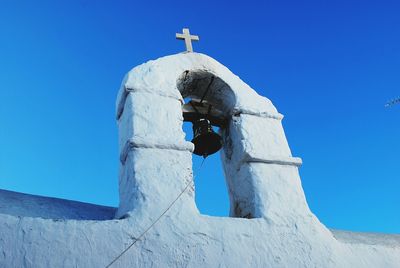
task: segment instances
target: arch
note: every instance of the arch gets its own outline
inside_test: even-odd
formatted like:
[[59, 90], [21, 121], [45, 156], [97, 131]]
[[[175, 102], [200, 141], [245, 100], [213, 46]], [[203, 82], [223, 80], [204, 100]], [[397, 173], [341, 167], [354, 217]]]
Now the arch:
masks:
[[[229, 86], [217, 75], [206, 70], [187, 70], [177, 79], [177, 88], [186, 102], [182, 107], [184, 121], [190, 124], [189, 134], [186, 129], [186, 139], [191, 136], [192, 132], [193, 122], [197, 121], [200, 113], [203, 118], [207, 118], [214, 127], [219, 127], [218, 131], [221, 136], [224, 129], [229, 121], [230, 115], [235, 103], [235, 95]], [[222, 149], [214, 155], [208, 157], [202, 171], [200, 181], [195, 176], [195, 194], [196, 206], [200, 212], [207, 215], [220, 216], [226, 216], [232, 201], [229, 197], [228, 179], [224, 176], [220, 154]], [[210, 198], [217, 200], [219, 205], [223, 204], [229, 208], [222, 213], [217, 213], [204, 210], [201, 200], [209, 202]], [[214, 175], [202, 176], [208, 173], [209, 164], [217, 164], [218, 168], [217, 172], [221, 172], [223, 176], [216, 176]], [[209, 188], [221, 187], [223, 183], [224, 194], [211, 195], [213, 191]], [[193, 155], [193, 167], [197, 173], [199, 166], [196, 166], [197, 161], [205, 161]], [[206, 188], [204, 188], [204, 182], [212, 178], [212, 182], [210, 181]], [[208, 189], [205, 193], [203, 189]], [[214, 208], [219, 206], [213, 206]]]
[[213, 73], [206, 70], [187, 70], [179, 76], [177, 80], [177, 88], [184, 99], [187, 97], [201, 99], [202, 98], [215, 107], [222, 112], [218, 115], [225, 118], [229, 118], [232, 113], [235, 106], [236, 100], [235, 94], [228, 84], [216, 74]]
[[[145, 206], [148, 213], [161, 202], [167, 203], [178, 194], [188, 180], [193, 180], [191, 154], [194, 145], [184, 140], [184, 134], [182, 130], [182, 112], [183, 97], [201, 97], [214, 76], [214, 81], [207, 100], [220, 108], [220, 116], [228, 121], [222, 132], [225, 146], [221, 155], [230, 198], [230, 215], [234, 217], [244, 217], [249, 218], [274, 216], [275, 210], [282, 198], [299, 199], [295, 202], [302, 205], [302, 209], [296, 213], [308, 213], [308, 209], [300, 183], [290, 184], [289, 188], [282, 187], [287, 180], [299, 181], [297, 168], [301, 163], [301, 159], [292, 157], [281, 124], [282, 117], [268, 99], [259, 95], [238, 77], [221, 64], [206, 55], [195, 53], [185, 53], [165, 57], [141, 65], [131, 70], [125, 77], [118, 95], [117, 106], [117, 116], [119, 127], [119, 146], [121, 154], [120, 181], [120, 206], [117, 213], [117, 218], [127, 214], [142, 213]], [[192, 190], [185, 194], [185, 211], [197, 213]], [[275, 198], [276, 191], [281, 192], [281, 197]]]

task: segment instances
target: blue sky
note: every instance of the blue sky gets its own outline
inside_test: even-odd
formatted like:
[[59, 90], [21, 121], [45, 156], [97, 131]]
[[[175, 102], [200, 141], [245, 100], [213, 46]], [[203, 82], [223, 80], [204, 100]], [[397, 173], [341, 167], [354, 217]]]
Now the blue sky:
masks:
[[[400, 4], [395, 1], [121, 1], [16, 1], [3, 0], [0, 7], [0, 188], [34, 194], [64, 198], [112, 206], [118, 206], [118, 161], [115, 101], [118, 88], [125, 73], [135, 66], [151, 59], [180, 52], [184, 49], [183, 41], [175, 41], [175, 33], [186, 27], [200, 36], [200, 42], [194, 44], [194, 50], [210, 55], [229, 68], [259, 93], [270, 98], [284, 117], [283, 124], [293, 155], [301, 157], [304, 163], [300, 170], [303, 186], [311, 209], [327, 227], [350, 230], [400, 233], [400, 105], [384, 108], [385, 102], [400, 95]], [[197, 204], [204, 214], [228, 215], [228, 199], [218, 155], [208, 158], [196, 179]]]

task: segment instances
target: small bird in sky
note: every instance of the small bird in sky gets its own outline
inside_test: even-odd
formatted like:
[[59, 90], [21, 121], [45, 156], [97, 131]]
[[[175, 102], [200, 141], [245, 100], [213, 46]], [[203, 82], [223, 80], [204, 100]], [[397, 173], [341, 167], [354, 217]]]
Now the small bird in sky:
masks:
[[385, 104], [385, 107], [389, 107], [395, 105], [395, 104], [399, 104], [400, 102], [400, 97], [396, 97], [398, 98], [395, 98], [389, 101]]

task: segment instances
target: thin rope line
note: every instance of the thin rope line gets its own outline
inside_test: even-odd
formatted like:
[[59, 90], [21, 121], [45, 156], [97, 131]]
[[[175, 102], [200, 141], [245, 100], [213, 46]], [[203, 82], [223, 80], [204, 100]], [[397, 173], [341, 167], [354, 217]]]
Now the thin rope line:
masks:
[[[194, 180], [190, 180], [189, 182], [184, 188], [181, 192], [174, 200], [166, 209], [150, 226], [137, 238], [124, 250], [107, 265], [106, 268], [108, 268], [112, 265], [123, 255], [138, 241], [158, 222], [169, 210], [176, 202], [182, 195], [187, 189], [191, 184], [193, 181]], [[203, 160], [198, 170], [198, 173], [204, 164], [206, 158], [203, 158]]]
[[212, 76], [208, 85], [200, 101], [200, 105], [202, 103], [207, 94], [209, 90], [211, 85], [213, 82], [215, 78], [215, 76]]

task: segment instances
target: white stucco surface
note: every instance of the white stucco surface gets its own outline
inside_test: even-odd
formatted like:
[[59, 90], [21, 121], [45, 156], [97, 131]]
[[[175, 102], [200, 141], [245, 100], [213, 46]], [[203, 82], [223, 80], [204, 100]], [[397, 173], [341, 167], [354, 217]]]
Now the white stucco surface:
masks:
[[[120, 205], [115, 209], [65, 200], [40, 197], [0, 190], [0, 267], [106, 267], [163, 213], [189, 183], [189, 187], [159, 221], [131, 248], [110, 267], [400, 267], [400, 239], [398, 235], [370, 234], [328, 230], [309, 209], [302, 187], [298, 169], [303, 161], [292, 155], [281, 124], [282, 116], [268, 99], [259, 95], [225, 67], [206, 55], [195, 53], [183, 53], [150, 61], [134, 68], [125, 76], [118, 94], [116, 111], [119, 131], [120, 169], [119, 179]], [[214, 81], [206, 100], [220, 109], [228, 123], [221, 131], [224, 143], [221, 155], [231, 204], [230, 217], [213, 217], [199, 214], [194, 201], [192, 158], [193, 144], [186, 141], [182, 126], [182, 98], [202, 96], [209, 81]]]

